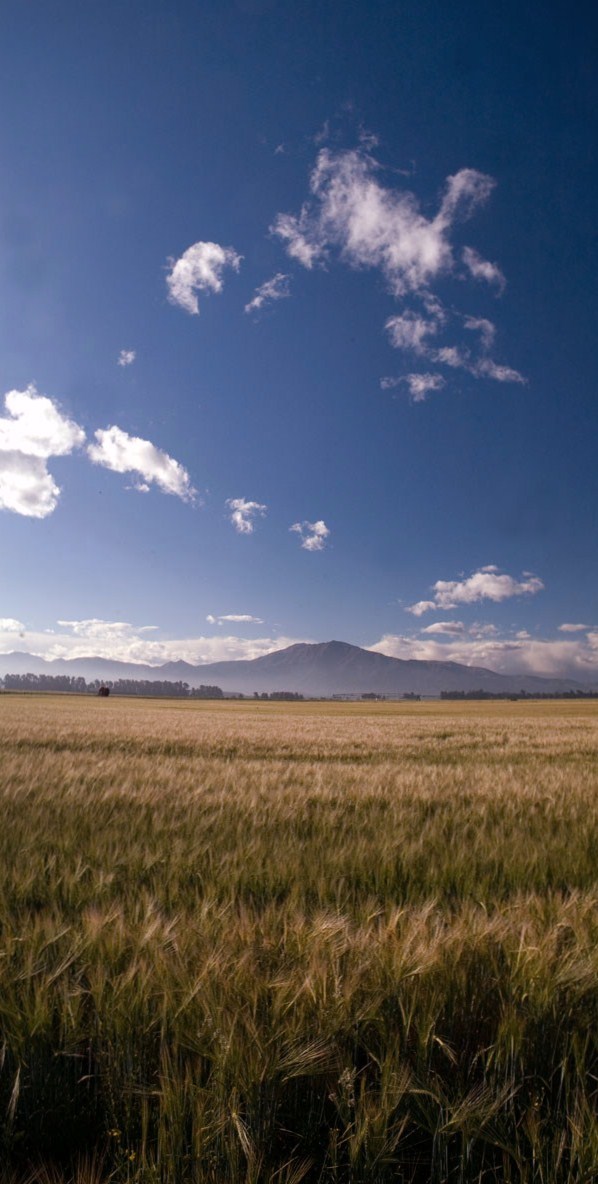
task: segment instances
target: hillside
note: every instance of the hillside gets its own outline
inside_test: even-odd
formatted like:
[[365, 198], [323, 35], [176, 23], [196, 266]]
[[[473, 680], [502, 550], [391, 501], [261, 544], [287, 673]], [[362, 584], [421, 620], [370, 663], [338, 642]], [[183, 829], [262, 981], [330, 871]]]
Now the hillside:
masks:
[[183, 661], [171, 662], [158, 666], [114, 661], [93, 656], [49, 661], [21, 652], [0, 655], [0, 676], [9, 673], [38, 673], [80, 675], [88, 679], [113, 679], [124, 678], [182, 680], [193, 686], [207, 683], [219, 685], [224, 691], [248, 694], [285, 690], [317, 695], [376, 693], [390, 695], [401, 695], [409, 692], [436, 697], [443, 691], [472, 691], [480, 689], [495, 693], [524, 690], [529, 693], [561, 693], [568, 690], [589, 689], [577, 681], [526, 675], [502, 675], [482, 667], [471, 667], [456, 663], [397, 659], [340, 641], [314, 644], [300, 643], [255, 659], [192, 665]]

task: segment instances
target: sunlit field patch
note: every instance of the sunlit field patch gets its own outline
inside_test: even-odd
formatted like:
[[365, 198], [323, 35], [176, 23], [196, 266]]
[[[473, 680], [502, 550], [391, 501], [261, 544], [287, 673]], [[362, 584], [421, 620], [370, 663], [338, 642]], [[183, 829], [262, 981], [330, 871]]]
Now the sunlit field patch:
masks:
[[111, 700], [8, 695], [0, 697], [0, 1146], [6, 1181], [130, 1181], [136, 1184], [280, 1184], [354, 1182], [581, 1184], [598, 1178], [598, 710], [595, 703], [295, 704]]

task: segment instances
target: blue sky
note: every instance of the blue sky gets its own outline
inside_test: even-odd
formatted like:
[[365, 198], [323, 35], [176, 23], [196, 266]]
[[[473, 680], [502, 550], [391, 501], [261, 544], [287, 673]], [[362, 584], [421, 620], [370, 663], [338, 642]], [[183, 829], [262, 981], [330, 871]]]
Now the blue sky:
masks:
[[0, 54], [0, 647], [66, 657], [90, 652], [149, 662], [254, 656], [292, 641], [340, 638], [402, 657], [445, 658], [493, 667], [598, 678], [596, 394], [595, 21], [572, 18], [566, 5], [414, 2], [270, 0], [73, 3], [6, 0]]

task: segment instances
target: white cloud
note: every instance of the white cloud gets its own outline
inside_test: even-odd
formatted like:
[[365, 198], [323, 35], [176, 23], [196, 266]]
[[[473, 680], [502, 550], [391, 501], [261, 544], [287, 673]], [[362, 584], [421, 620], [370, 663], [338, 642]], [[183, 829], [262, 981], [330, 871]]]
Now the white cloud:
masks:
[[77, 620], [58, 620], [57, 624], [72, 631], [75, 636], [97, 641], [103, 641], [115, 638], [129, 637], [133, 633], [143, 633], [157, 630], [158, 626], [151, 625], [138, 627], [126, 622], [111, 622], [96, 618]]
[[122, 349], [119, 354], [117, 364], [121, 367], [126, 367], [134, 363], [136, 356], [136, 350], [128, 350]]
[[469, 350], [458, 346], [447, 346], [437, 349], [426, 348], [419, 352], [434, 362], [442, 364], [454, 369], [462, 369], [477, 378], [486, 377], [502, 382], [513, 382], [523, 384], [527, 381], [521, 373], [510, 367], [498, 364], [488, 357], [473, 358]]
[[60, 493], [60, 489], [49, 472], [44, 460], [18, 452], [11, 453], [0, 452], [0, 508], [28, 517], [42, 519], [52, 513], [56, 507]]
[[11, 390], [5, 396], [5, 406], [11, 418], [0, 419], [0, 452], [20, 452], [32, 457], [45, 458], [69, 454], [85, 440], [85, 433], [77, 424], [63, 416], [55, 402], [46, 396], [39, 395], [34, 385], [30, 385], [25, 391]]
[[584, 624], [574, 623], [564, 623], [558, 626], [558, 630], [565, 633], [577, 633], [586, 632], [590, 627]]
[[206, 618], [207, 622], [211, 624], [216, 624], [220, 625], [225, 623], [248, 624], [260, 625], [264, 623], [262, 619], [249, 614], [228, 614], [218, 615], [208, 614]]
[[407, 608], [410, 613], [419, 616], [433, 608], [451, 609], [460, 604], [472, 604], [487, 599], [497, 603], [516, 596], [533, 595], [544, 589], [544, 584], [538, 577], [532, 576], [525, 577], [520, 581], [507, 574], [500, 574], [493, 566], [481, 568], [466, 579], [455, 581], [438, 580], [433, 586], [434, 600], [421, 601]]
[[409, 310], [401, 314], [393, 316], [387, 319], [385, 326], [393, 347], [413, 352], [419, 355], [425, 354], [427, 350], [426, 338], [437, 333], [438, 329], [438, 319], [429, 320]]
[[25, 625], [21, 622], [13, 618], [0, 618], [0, 633], [19, 634], [25, 632]]
[[270, 279], [257, 288], [254, 296], [244, 308], [245, 313], [250, 313], [259, 311], [267, 304], [289, 297], [290, 293], [290, 277], [286, 274], [279, 272]]
[[482, 348], [486, 351], [492, 348], [496, 334], [496, 327], [492, 322], [485, 318], [477, 318], [466, 314], [464, 321], [464, 327], [469, 330], [479, 332]]
[[169, 259], [170, 270], [166, 278], [170, 302], [182, 308], [194, 316], [200, 314], [196, 292], [208, 292], [221, 293], [223, 286], [222, 272], [228, 267], [238, 272], [242, 258], [231, 247], [223, 247], [216, 243], [199, 241], [188, 248], [178, 260]]
[[386, 327], [392, 346], [451, 367], [461, 368], [477, 378], [489, 378], [501, 382], [524, 382], [524, 378], [514, 368], [493, 362], [487, 355], [496, 334], [493, 324], [485, 318], [451, 316], [463, 322], [466, 329], [478, 331], [482, 358], [472, 357], [470, 351], [451, 344], [433, 350], [429, 341], [449, 322], [449, 315], [431, 289], [435, 281], [450, 275], [463, 280], [462, 261], [473, 279], [482, 279], [503, 291], [505, 280], [498, 266], [483, 259], [472, 247], [466, 247], [457, 261], [453, 247], [453, 232], [457, 223], [472, 216], [476, 209], [488, 199], [496, 182], [490, 177], [472, 168], [464, 168], [447, 178], [436, 215], [427, 219], [415, 195], [405, 188], [387, 186], [382, 179], [382, 169], [368, 149], [374, 145], [370, 139], [355, 150], [320, 149], [310, 179], [311, 196], [297, 215], [278, 214], [270, 230], [283, 242], [288, 254], [309, 270], [336, 257], [354, 269], [370, 268], [380, 270], [391, 293], [398, 298], [412, 297], [421, 302], [426, 313], [409, 308], [387, 319]]
[[422, 600], [412, 605], [407, 607], [406, 610], [416, 617], [423, 615], [427, 611], [436, 609], [438, 606], [435, 600]]
[[114, 425], [105, 430], [99, 430], [95, 432], [96, 443], [88, 446], [88, 454], [92, 462], [119, 473], [138, 473], [141, 479], [134, 487], [143, 492], [147, 492], [148, 484], [154, 482], [163, 492], [175, 495], [187, 502], [192, 502], [196, 494], [187, 471], [181, 464], [147, 440], [130, 435], [118, 427]]
[[393, 389], [403, 383], [407, 384], [412, 402], [421, 402], [425, 400], [428, 393], [442, 389], [446, 384], [444, 377], [438, 374], [426, 373], [412, 373], [397, 378], [391, 377], [381, 378], [380, 383], [381, 389]]
[[506, 286], [506, 279], [499, 266], [484, 259], [472, 247], [464, 247], [462, 254], [462, 259], [473, 278], [483, 280], [489, 284], [495, 286], [501, 294]]
[[463, 623], [459, 621], [438, 621], [426, 627], [422, 630], [422, 634], [435, 635], [457, 636], [462, 634], [465, 628]]
[[324, 549], [326, 541], [330, 534], [330, 531], [323, 520], [319, 520], [313, 523], [308, 521], [293, 524], [289, 529], [299, 535], [301, 539], [301, 547], [309, 551], [320, 551]]
[[85, 441], [85, 433], [77, 424], [64, 416], [55, 402], [46, 396], [39, 395], [34, 384], [22, 391], [12, 390], [5, 395], [5, 406], [9, 416], [0, 419], [0, 507], [24, 516], [42, 519], [54, 511], [60, 494], [60, 489], [48, 470], [46, 462], [50, 457], [68, 455]]
[[254, 521], [257, 516], [265, 517], [267, 510], [267, 506], [241, 497], [237, 498], [227, 499], [225, 504], [231, 511], [230, 520], [236, 531], [242, 534], [250, 534], [254, 532], [255, 525]]
[[278, 214], [271, 231], [286, 244], [287, 252], [310, 269], [317, 262], [325, 259], [335, 247], [344, 261], [354, 268], [380, 268], [394, 296], [425, 290], [433, 279], [453, 270], [454, 263], [449, 234], [455, 221], [470, 215], [478, 204], [486, 200], [494, 184], [492, 179], [472, 169], [464, 169], [448, 178], [438, 214], [429, 220], [421, 212], [416, 197], [409, 191], [385, 187], [380, 180], [380, 165], [366, 150], [334, 151], [324, 147], [319, 153], [310, 180], [312, 200], [304, 204], [299, 215]]

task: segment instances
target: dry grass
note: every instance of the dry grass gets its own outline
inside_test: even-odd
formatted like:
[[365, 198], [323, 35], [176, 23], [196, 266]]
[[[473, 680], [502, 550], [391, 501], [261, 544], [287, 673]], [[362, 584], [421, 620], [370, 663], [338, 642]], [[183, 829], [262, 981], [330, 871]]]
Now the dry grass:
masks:
[[342, 1184], [346, 1182], [580, 1184], [598, 1179], [598, 863], [598, 712], [596, 703], [360, 704], [191, 703], [0, 696], [0, 1151], [14, 1182], [100, 1184], [110, 1178], [142, 1184]]

